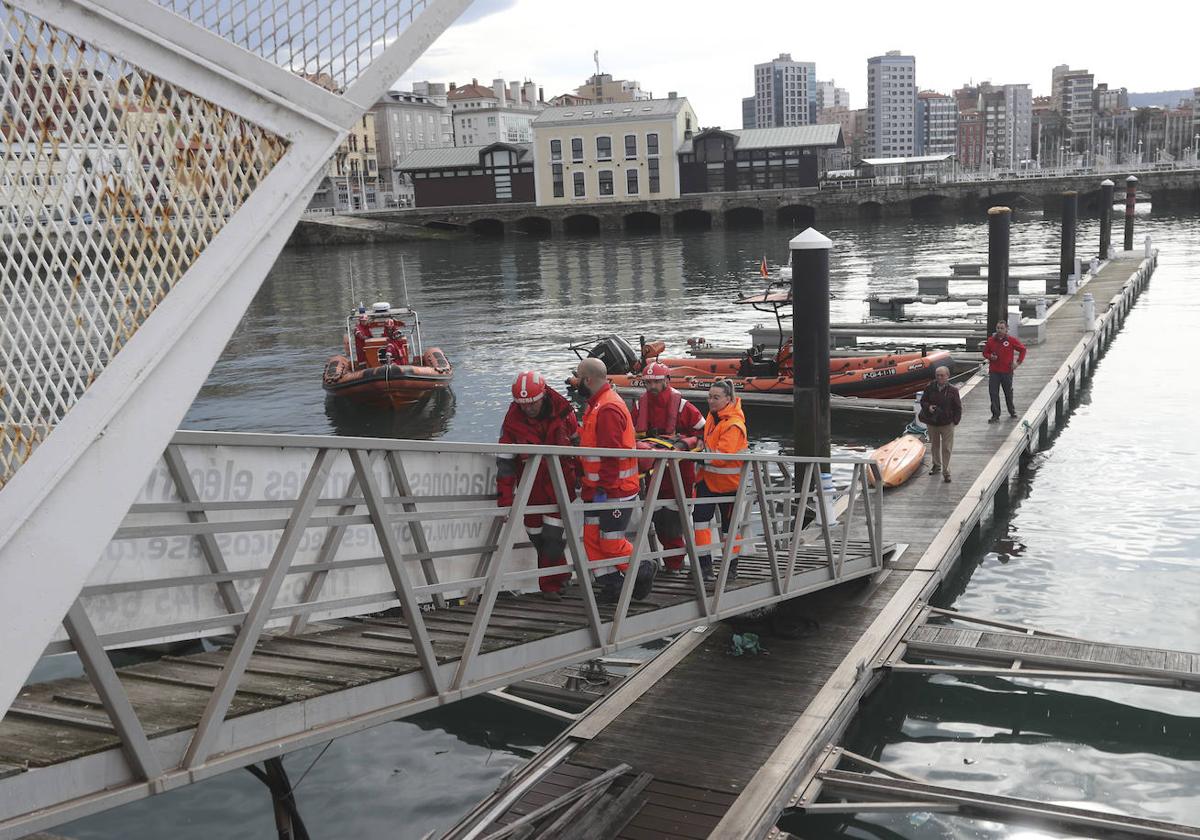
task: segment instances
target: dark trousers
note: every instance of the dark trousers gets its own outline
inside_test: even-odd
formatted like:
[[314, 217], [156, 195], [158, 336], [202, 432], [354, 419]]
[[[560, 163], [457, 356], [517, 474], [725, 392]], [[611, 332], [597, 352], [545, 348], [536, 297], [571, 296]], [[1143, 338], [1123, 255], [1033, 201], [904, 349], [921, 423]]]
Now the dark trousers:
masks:
[[1003, 389], [1006, 404], [1009, 414], [1015, 414], [1013, 395], [1013, 372], [989, 372], [989, 390], [991, 413], [992, 417], [998, 417], [1000, 413], [1000, 390]]
[[[723, 538], [728, 535], [732, 517], [733, 503], [729, 502], [703, 504], [698, 501], [693, 510], [693, 521], [697, 527], [702, 527], [712, 519], [715, 513], [719, 513], [721, 525], [721, 533]], [[729, 493], [718, 493], [711, 490], [702, 480], [696, 484], [696, 499], [733, 494]], [[710, 553], [705, 550], [711, 543], [704, 543], [698, 546], [698, 551], [702, 556]]]

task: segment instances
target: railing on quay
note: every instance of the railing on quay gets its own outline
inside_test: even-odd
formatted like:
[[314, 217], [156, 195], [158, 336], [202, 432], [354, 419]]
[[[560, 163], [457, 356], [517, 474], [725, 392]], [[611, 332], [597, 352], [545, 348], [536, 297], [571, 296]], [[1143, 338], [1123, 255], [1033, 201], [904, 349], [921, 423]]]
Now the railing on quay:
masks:
[[[315, 622], [400, 608], [420, 664], [416, 695], [442, 702], [487, 690], [533, 673], [667, 635], [882, 569], [882, 497], [874, 462], [864, 457], [807, 458], [756, 452], [743, 453], [737, 491], [701, 502], [733, 504], [729, 532], [710, 547], [719, 572], [715, 584], [703, 580], [692, 518], [697, 499], [682, 495], [681, 464], [703, 460], [704, 453], [638, 450], [638, 458], [651, 460], [643, 497], [628, 503], [629, 556], [589, 560], [582, 539], [584, 514], [614, 503], [584, 503], [567, 484], [564, 462], [582, 456], [628, 456], [628, 451], [349, 438], [179, 431], [157, 464], [46, 653], [78, 652], [139, 775], [148, 780], [160, 772], [161, 750], [152, 750], [104, 650], [219, 634], [234, 635], [216, 685], [178, 767], [190, 773], [231, 744], [221, 728], [263, 633], [298, 634]], [[501, 593], [535, 587], [539, 577], [566, 572], [578, 583], [586, 627], [521, 654], [480, 650]], [[668, 553], [652, 542], [654, 512], [665, 509], [678, 516], [689, 564], [690, 594], [651, 610], [630, 611], [636, 574], [626, 574], [616, 606], [601, 610], [589, 582], [619, 563], [655, 562]], [[424, 612], [459, 597], [475, 608], [469, 634], [455, 657], [436, 656]], [[568, 565], [540, 570], [523, 530], [526, 515], [556, 512], [562, 517]], [[494, 490], [497, 455], [517, 455], [526, 463], [511, 506], [498, 506]], [[741, 559], [759, 564], [756, 580], [731, 581], [727, 561], [741, 544]], [[552, 481], [553, 500], [533, 499], [535, 476], [544, 464]], [[840, 488], [830, 492], [821, 479], [826, 463], [838, 472]]]

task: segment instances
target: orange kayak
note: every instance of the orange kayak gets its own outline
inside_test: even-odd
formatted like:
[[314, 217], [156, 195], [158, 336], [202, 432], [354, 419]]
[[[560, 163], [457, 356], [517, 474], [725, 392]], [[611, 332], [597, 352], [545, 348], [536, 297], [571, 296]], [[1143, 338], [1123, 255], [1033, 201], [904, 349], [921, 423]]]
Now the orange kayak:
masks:
[[[880, 468], [883, 486], [887, 488], [899, 486], [920, 470], [926, 450], [926, 444], [922, 437], [911, 434], [905, 434], [876, 449], [871, 456]], [[872, 473], [869, 481], [873, 487], [875, 483]]]

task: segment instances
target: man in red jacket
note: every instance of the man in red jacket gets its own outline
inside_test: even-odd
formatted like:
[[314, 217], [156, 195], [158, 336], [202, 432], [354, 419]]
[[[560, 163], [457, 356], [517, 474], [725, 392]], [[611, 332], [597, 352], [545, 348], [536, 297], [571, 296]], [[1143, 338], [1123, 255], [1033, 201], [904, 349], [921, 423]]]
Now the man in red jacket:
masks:
[[[658, 362], [649, 365], [641, 375], [646, 390], [635, 408], [635, 429], [638, 440], [655, 439], [662, 442], [662, 449], [668, 443], [681, 450], [690, 451], [698, 449], [702, 438], [705, 421], [700, 411], [670, 385], [670, 368]], [[656, 509], [653, 516], [655, 532], [663, 550], [676, 549], [676, 553], [663, 555], [666, 572], [682, 571], [683, 565], [684, 534], [676, 507], [673, 481], [668, 471], [660, 486], [658, 498], [671, 500], [666, 506]], [[679, 463], [685, 499], [694, 496], [695, 480], [695, 461], [685, 460]], [[655, 468], [668, 465], [663, 461], [651, 461], [642, 468]], [[639, 442], [639, 448], [653, 448], [655, 444]]]
[[989, 363], [989, 390], [991, 413], [989, 424], [999, 421], [1000, 411], [999, 391], [1003, 389], [1006, 405], [1011, 419], [1017, 417], [1014, 405], [1012, 384], [1014, 372], [1026, 358], [1027, 347], [1014, 336], [1009, 335], [1007, 321], [1001, 320], [996, 324], [996, 332], [986, 340], [982, 353]]
[[[547, 385], [543, 377], [535, 371], [519, 373], [512, 387], [513, 400], [504, 419], [499, 443], [506, 444], [573, 446], [579, 443], [579, 427], [573, 406], [566, 398]], [[537, 553], [539, 569], [566, 565], [563, 521], [557, 513], [533, 513], [524, 515], [524, 526]], [[497, 486], [499, 506], [510, 506], [528, 456], [504, 453], [498, 456]], [[549, 472], [550, 462], [544, 459], [533, 482], [528, 505], [552, 505], [557, 503]], [[570, 574], [542, 576], [538, 585], [545, 599], [559, 601]], [[563, 458], [562, 462], [569, 498], [573, 501], [578, 477], [578, 463], [576, 458]]]

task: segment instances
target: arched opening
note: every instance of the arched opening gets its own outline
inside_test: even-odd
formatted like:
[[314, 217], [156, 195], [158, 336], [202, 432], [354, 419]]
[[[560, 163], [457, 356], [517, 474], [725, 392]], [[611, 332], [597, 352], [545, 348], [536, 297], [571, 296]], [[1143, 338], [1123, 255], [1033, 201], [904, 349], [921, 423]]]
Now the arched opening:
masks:
[[1017, 209], [1029, 207], [1029, 201], [1027, 197], [1022, 194], [1014, 192], [1004, 192], [993, 194], [984, 198], [982, 202], [982, 208], [985, 212], [993, 207], [1008, 207], [1016, 211]]
[[712, 226], [712, 217], [709, 212], [697, 209], [690, 209], [677, 212], [674, 217], [674, 225], [676, 230], [710, 230]]
[[883, 215], [883, 205], [878, 202], [863, 202], [857, 206], [857, 213], [859, 220], [876, 221], [882, 219]]
[[763, 226], [764, 222], [763, 212], [759, 208], [743, 207], [735, 207], [725, 212], [725, 224], [727, 228], [759, 228]]
[[550, 220], [543, 217], [524, 217], [515, 223], [516, 230], [524, 234], [535, 236], [547, 236], [551, 234], [552, 228]]
[[640, 211], [629, 214], [624, 217], [624, 229], [628, 232], [639, 232], [656, 233], [661, 230], [661, 219], [659, 215], [651, 212]]
[[595, 216], [587, 214], [567, 216], [564, 220], [564, 233], [572, 235], [593, 235], [600, 233], [600, 219]]
[[504, 225], [501, 220], [493, 218], [485, 218], [471, 221], [468, 225], [468, 229], [473, 233], [483, 236], [491, 236], [496, 237], [504, 235]]
[[815, 225], [816, 209], [805, 205], [787, 205], [777, 210], [777, 224], [801, 231]]
[[422, 226], [428, 228], [436, 230], [443, 230], [460, 232], [465, 229], [463, 225], [445, 220], [432, 219], [424, 222]]
[[914, 198], [910, 203], [910, 212], [913, 217], [936, 217], [949, 214], [952, 209], [952, 203], [943, 195], [929, 194]]

